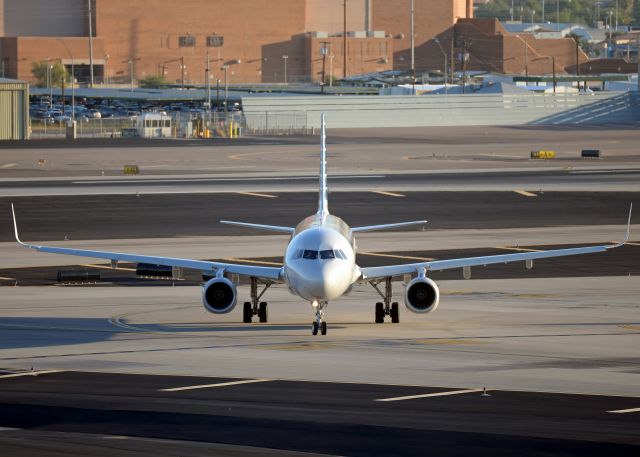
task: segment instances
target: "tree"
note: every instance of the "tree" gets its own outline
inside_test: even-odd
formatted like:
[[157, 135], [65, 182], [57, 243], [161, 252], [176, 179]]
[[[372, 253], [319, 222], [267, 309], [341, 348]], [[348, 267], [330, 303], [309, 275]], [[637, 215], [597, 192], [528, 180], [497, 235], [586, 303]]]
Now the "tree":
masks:
[[138, 82], [141, 88], [160, 88], [169, 86], [171, 83], [167, 80], [166, 80], [164, 76], [156, 75], [148, 75]]
[[48, 87], [49, 77], [48, 71], [49, 71], [48, 67], [51, 66], [51, 72], [50, 74], [52, 87], [59, 86], [61, 87], [63, 83], [67, 78], [67, 72], [65, 67], [59, 62], [51, 62], [44, 61], [40, 62], [33, 62], [32, 67], [32, 73], [36, 81], [36, 86], [41, 87]]

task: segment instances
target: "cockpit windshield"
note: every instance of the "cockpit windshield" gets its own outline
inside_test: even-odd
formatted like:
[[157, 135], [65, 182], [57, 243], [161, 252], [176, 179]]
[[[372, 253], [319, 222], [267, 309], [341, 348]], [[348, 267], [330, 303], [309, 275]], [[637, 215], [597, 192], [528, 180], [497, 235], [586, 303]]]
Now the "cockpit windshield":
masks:
[[305, 250], [300, 249], [294, 254], [294, 258], [297, 259], [301, 258], [305, 259], [314, 260], [321, 259], [319, 260], [340, 259], [346, 260], [347, 257], [342, 250], [322, 250], [320, 251], [304, 249]]

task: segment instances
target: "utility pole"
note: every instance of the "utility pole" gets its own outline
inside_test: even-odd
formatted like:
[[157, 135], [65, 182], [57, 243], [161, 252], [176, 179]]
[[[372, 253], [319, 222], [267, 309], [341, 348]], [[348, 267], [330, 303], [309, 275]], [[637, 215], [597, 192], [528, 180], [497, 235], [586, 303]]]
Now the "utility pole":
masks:
[[90, 88], [93, 88], [94, 83], [93, 47], [92, 37], [93, 33], [92, 26], [92, 0], [87, 0], [88, 8], [89, 42], [90, 71]]
[[134, 74], [133, 59], [131, 59], [129, 60], [130, 70], [130, 91], [133, 92], [134, 90]]
[[453, 32], [451, 40], [451, 70], [450, 74], [451, 80], [451, 85], [455, 84], [454, 83], [455, 63], [455, 53], [454, 55], [455, 49], [454, 51], [455, 43], [455, 28], [453, 28]]
[[[574, 35], [575, 44], [576, 64], [576, 75], [580, 75], [579, 62], [579, 44], [578, 37]], [[579, 81], [578, 84], [579, 86]]]
[[466, 73], [468, 56], [468, 49], [469, 43], [466, 38], [465, 38], [463, 42], [463, 51], [461, 55], [462, 59], [463, 76], [462, 85], [462, 93], [465, 94], [466, 77]]
[[442, 46], [438, 38], [435, 38], [434, 40], [438, 46], [442, 53], [444, 57], [444, 79], [445, 91], [445, 95], [447, 95], [447, 81], [448, 77], [447, 72], [448, 74], [447, 69], [448, 64], [447, 60], [447, 55]]
[[206, 58], [207, 56], [206, 67], [206, 71], [207, 97], [207, 102], [209, 118], [209, 122], [211, 122], [211, 86], [210, 63], [210, 54], [208, 49], [207, 48], [207, 53]]
[[224, 75], [225, 75], [224, 79], [225, 105], [225, 114], [228, 110], [228, 78], [227, 80], [228, 74], [228, 66], [226, 63], [222, 68], [224, 71]]
[[287, 63], [289, 56], [286, 54], [282, 56], [282, 57], [284, 64], [284, 83], [287, 84]]
[[416, 95], [415, 86], [416, 82], [415, 59], [415, 32], [414, 9], [414, 0], [411, 0], [410, 5], [410, 17], [411, 49], [411, 63], [412, 85], [412, 95]]
[[528, 46], [527, 42], [523, 40], [525, 45], [525, 76], [528, 77]]
[[181, 56], [181, 87], [184, 91], [185, 85], [185, 73], [184, 56]]
[[541, 21], [543, 24], [545, 21], [545, 2], [546, 1], [542, 0]]
[[552, 56], [552, 65], [553, 83], [553, 92], [555, 95], [556, 91], [556, 77], [555, 60], [555, 56]]
[[327, 46], [329, 42], [325, 41], [321, 42], [322, 46], [321, 50], [322, 58], [322, 75], [320, 84], [321, 88], [321, 94], [324, 94], [325, 78], [326, 61], [327, 53], [328, 53]]
[[347, 0], [344, 0], [343, 7], [344, 5], [343, 16], [343, 76], [345, 80], [347, 77]]

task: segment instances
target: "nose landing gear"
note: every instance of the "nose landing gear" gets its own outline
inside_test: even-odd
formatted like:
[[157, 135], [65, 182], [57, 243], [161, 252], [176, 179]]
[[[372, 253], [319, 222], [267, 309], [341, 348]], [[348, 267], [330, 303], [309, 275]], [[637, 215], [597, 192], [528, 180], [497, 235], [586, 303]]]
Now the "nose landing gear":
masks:
[[315, 320], [312, 324], [312, 334], [317, 335], [319, 330], [322, 335], [326, 335], [327, 331], [327, 325], [324, 319], [325, 308], [328, 306], [328, 302], [317, 302], [313, 301], [311, 305], [315, 311]]

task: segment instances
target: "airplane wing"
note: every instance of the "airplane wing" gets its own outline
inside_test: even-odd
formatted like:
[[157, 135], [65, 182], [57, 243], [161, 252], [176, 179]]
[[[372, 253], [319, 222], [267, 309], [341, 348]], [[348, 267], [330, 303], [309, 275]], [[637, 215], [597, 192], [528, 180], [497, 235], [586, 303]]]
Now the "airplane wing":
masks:
[[258, 224], [242, 222], [221, 220], [220, 223], [230, 225], [239, 226], [243, 227], [269, 231], [289, 233], [293, 233], [296, 229], [292, 227], [280, 226]]
[[353, 233], [367, 232], [371, 231], [384, 230], [417, 225], [424, 225], [428, 222], [425, 220], [421, 220], [419, 221], [415, 221], [395, 223], [379, 225], [368, 226], [352, 227], [351, 229]]
[[517, 261], [522, 261], [565, 256], [603, 252], [623, 245], [628, 241], [629, 235], [632, 206], [629, 212], [626, 234], [623, 241], [616, 244], [592, 246], [531, 252], [497, 255], [463, 258], [397, 265], [360, 268], [362, 275], [361, 280], [371, 280], [379, 278], [397, 276], [408, 274], [414, 274], [423, 269], [430, 271], [438, 271], [450, 269], [493, 264], [507, 263]]
[[116, 262], [120, 261], [124, 262], [143, 263], [193, 269], [204, 271], [211, 271], [216, 272], [221, 269], [228, 273], [266, 279], [273, 281], [280, 281], [282, 277], [282, 268], [278, 267], [266, 267], [245, 265], [166, 257], [142, 255], [104, 251], [100, 251], [55, 247], [31, 244], [22, 242], [19, 237], [15, 213], [14, 208], [12, 203], [12, 211], [16, 241], [22, 246], [42, 252], [110, 260]]

